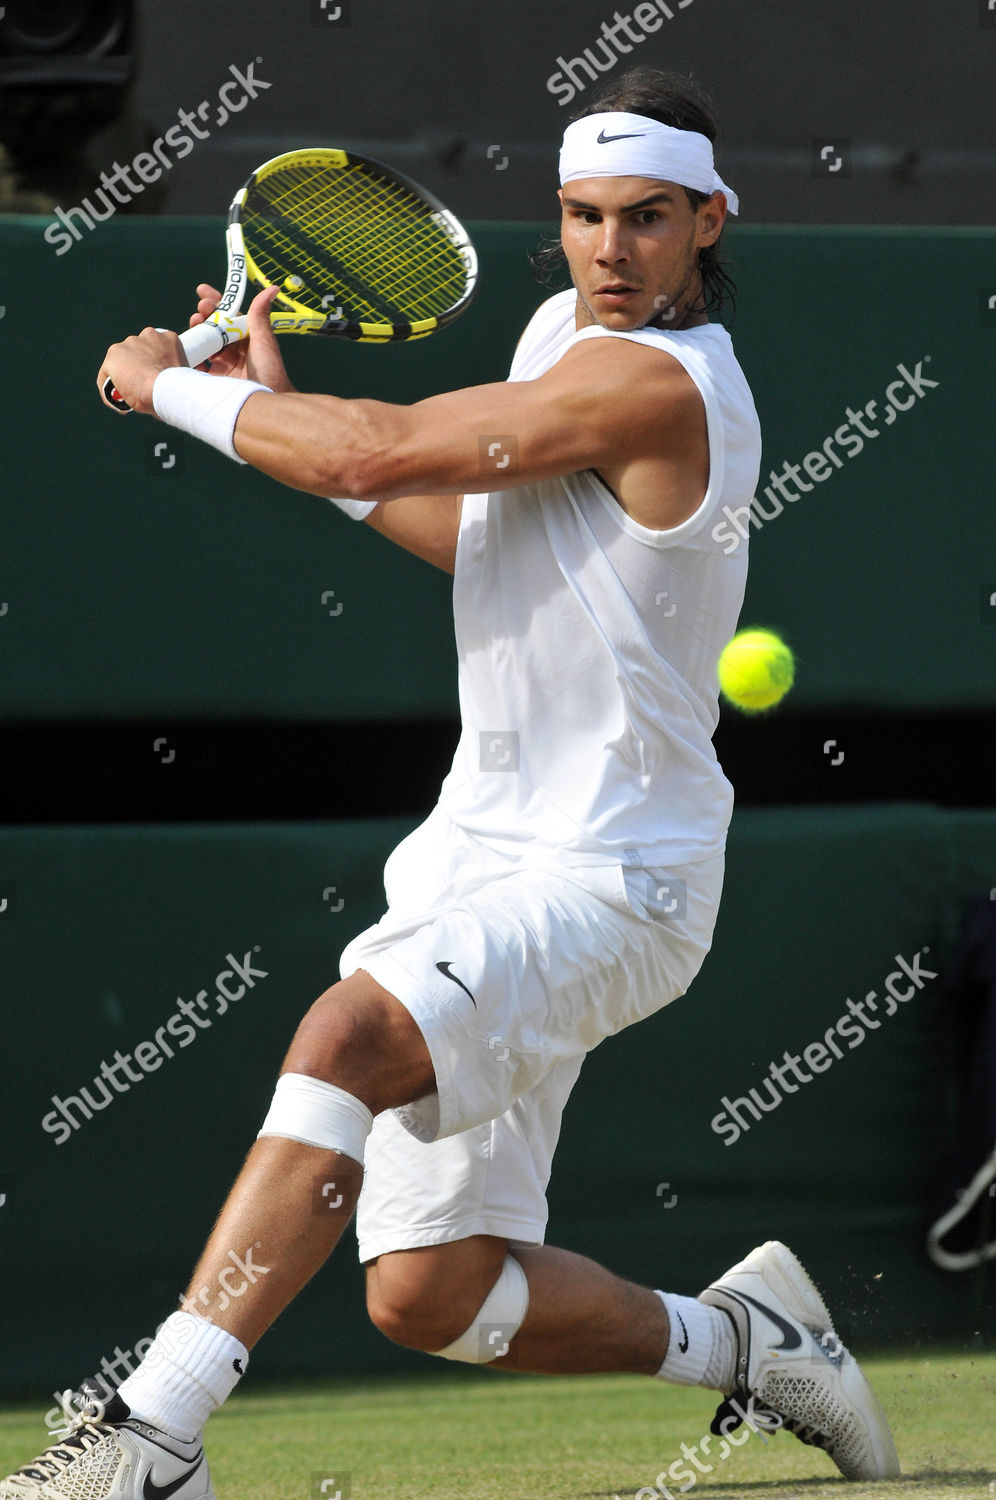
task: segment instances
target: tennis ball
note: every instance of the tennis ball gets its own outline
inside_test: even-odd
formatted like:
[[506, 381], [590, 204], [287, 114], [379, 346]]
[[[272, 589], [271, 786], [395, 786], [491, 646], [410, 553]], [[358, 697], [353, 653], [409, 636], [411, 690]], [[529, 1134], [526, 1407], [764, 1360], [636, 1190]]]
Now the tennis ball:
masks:
[[718, 664], [719, 683], [724, 696], [735, 706], [746, 713], [760, 712], [777, 704], [792, 686], [794, 679], [794, 657], [787, 645], [772, 631], [760, 628], [742, 630], [729, 641], [720, 656]]

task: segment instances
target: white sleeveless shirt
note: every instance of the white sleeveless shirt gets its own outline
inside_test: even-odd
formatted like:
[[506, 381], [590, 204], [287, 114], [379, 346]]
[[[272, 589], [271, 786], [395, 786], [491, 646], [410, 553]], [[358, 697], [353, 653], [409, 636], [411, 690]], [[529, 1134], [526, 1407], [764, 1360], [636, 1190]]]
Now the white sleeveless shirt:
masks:
[[575, 331], [576, 292], [572, 289], [546, 300], [531, 318], [515, 354], [509, 380], [533, 380], [545, 373], [578, 341], [623, 336], [674, 355], [697, 385], [706, 409], [710, 464], [708, 490], [694, 515], [669, 530], [650, 530], [628, 517], [605, 484], [591, 469], [496, 492], [464, 495], [456, 558], [454, 600], [462, 732], [438, 805], [455, 823], [496, 850], [533, 864], [662, 866], [699, 861], [724, 848], [734, 793], [719, 765], [711, 739], [718, 720], [717, 658], [737, 626], [747, 574], [747, 543], [728, 555], [711, 534], [720, 507], [746, 505], [754, 494], [760, 466], [760, 429], [754, 403], [725, 328], [714, 323], [675, 333], [646, 328], [621, 334], [596, 326]]

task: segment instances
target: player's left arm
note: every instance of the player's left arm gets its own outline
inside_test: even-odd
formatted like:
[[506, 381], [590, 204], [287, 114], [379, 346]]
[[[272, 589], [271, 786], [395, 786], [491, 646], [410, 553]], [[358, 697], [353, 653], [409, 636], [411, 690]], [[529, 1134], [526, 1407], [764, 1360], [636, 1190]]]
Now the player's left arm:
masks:
[[412, 494], [449, 494], [505, 488], [590, 468], [616, 472], [634, 462], [678, 457], [705, 434], [701, 395], [683, 367], [669, 355], [624, 339], [592, 339], [575, 346], [545, 375], [533, 381], [489, 384], [438, 395], [409, 406], [304, 394], [254, 394], [241, 409], [234, 443], [241, 457], [280, 482], [309, 493], [381, 500]]

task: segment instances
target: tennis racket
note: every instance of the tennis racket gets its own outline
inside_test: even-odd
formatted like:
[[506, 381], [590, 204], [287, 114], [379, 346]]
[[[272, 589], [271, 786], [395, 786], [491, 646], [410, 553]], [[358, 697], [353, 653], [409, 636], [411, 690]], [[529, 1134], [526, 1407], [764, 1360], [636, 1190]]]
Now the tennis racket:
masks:
[[[477, 255], [465, 228], [433, 195], [384, 164], [346, 150], [315, 148], [284, 153], [259, 166], [236, 194], [229, 209], [227, 233], [228, 269], [222, 302], [206, 322], [179, 334], [188, 365], [195, 367], [232, 342], [246, 338], [248, 319], [240, 313], [249, 282], [259, 289], [276, 283], [282, 288], [269, 315], [275, 333], [313, 333], [371, 343], [403, 341], [424, 337], [452, 321], [467, 307], [477, 288]], [[103, 388], [105, 397], [119, 413], [132, 410], [107, 379]]]

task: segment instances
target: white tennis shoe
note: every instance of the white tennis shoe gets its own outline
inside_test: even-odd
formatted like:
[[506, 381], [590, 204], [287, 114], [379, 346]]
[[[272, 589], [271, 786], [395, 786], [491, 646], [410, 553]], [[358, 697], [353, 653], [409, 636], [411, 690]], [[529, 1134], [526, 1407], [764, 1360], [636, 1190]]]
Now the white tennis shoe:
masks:
[[115, 1392], [105, 1404], [98, 1402], [78, 1412], [71, 1403], [74, 1392], [67, 1391], [61, 1399], [68, 1427], [64, 1437], [25, 1467], [0, 1482], [0, 1500], [214, 1500], [207, 1462], [200, 1439], [184, 1443], [132, 1417], [128, 1406]]
[[847, 1480], [863, 1480], [898, 1477], [900, 1466], [886, 1417], [857, 1363], [838, 1338], [822, 1298], [797, 1258], [779, 1241], [767, 1241], [700, 1294], [698, 1300], [725, 1311], [733, 1321], [737, 1345], [736, 1384], [725, 1394], [737, 1402], [724, 1401], [717, 1411], [711, 1431], [724, 1437], [746, 1417], [776, 1412], [785, 1427], [805, 1442], [824, 1449]]

